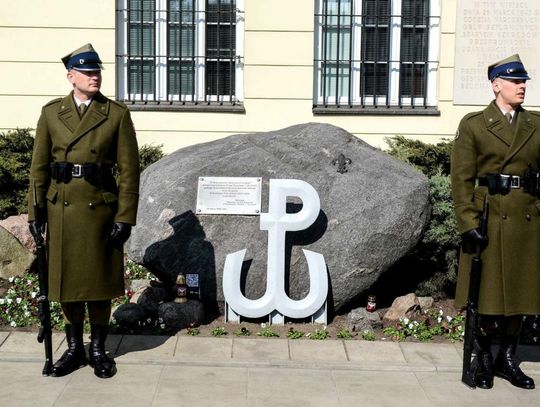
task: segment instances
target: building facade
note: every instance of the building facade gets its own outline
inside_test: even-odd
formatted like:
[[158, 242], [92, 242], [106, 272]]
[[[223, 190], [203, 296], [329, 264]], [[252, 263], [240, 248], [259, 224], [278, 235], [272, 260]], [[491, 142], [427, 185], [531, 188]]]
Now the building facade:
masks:
[[[480, 103], [467, 96], [455, 80], [468, 70], [483, 74], [488, 64], [520, 50], [520, 43], [505, 42], [503, 47], [481, 41], [498, 33], [504, 26], [521, 27], [524, 21], [503, 21], [493, 14], [494, 28], [475, 18], [504, 1], [420, 0], [95, 0], [91, 2], [79, 0], [21, 0], [16, 2], [0, 0], [0, 71], [3, 79], [0, 94], [0, 132], [23, 127], [35, 127], [41, 106], [51, 99], [65, 95], [70, 89], [60, 57], [89, 41], [99, 53], [104, 63], [102, 92], [107, 96], [125, 102], [131, 109], [140, 144], [162, 144], [166, 152], [197, 143], [207, 142], [233, 134], [274, 130], [303, 122], [324, 122], [339, 126], [373, 145], [384, 147], [386, 136], [401, 135], [433, 143], [453, 136], [460, 118], [466, 113], [479, 108]], [[485, 77], [478, 80], [476, 93], [485, 93], [486, 103], [492, 97], [489, 83]], [[483, 60], [474, 49], [494, 49], [493, 60]], [[462, 65], [471, 60], [460, 50], [468, 43], [475, 60], [471, 68]], [[526, 67], [535, 67], [523, 57]], [[531, 25], [538, 26], [538, 15]]]

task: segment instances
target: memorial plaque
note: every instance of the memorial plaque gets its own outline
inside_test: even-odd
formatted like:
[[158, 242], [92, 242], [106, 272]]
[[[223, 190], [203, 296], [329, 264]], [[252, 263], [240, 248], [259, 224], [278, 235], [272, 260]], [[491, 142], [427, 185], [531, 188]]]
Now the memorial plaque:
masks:
[[261, 210], [261, 189], [262, 179], [258, 177], [199, 177], [196, 213], [200, 214], [259, 215]]
[[513, 54], [519, 54], [530, 76], [534, 80], [527, 83], [526, 105], [540, 106], [540, 93], [535, 89], [540, 89], [537, 79], [540, 79], [539, 61], [537, 57], [540, 53], [540, 0], [530, 0], [504, 1], [500, 0], [483, 1], [458, 0], [456, 26], [456, 42], [454, 84], [454, 104], [475, 105], [486, 105], [494, 98], [487, 75], [487, 69], [488, 65], [503, 59]]

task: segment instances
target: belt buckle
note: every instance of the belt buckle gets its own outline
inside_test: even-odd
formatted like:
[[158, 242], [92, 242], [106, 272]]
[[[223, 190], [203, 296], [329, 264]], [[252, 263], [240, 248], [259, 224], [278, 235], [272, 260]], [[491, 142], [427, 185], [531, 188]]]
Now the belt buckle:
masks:
[[521, 187], [521, 177], [517, 176], [511, 176], [511, 182], [510, 184], [511, 188], [516, 189], [522, 188]]
[[72, 171], [72, 176], [78, 178], [82, 177], [82, 165], [80, 164], [73, 164]]

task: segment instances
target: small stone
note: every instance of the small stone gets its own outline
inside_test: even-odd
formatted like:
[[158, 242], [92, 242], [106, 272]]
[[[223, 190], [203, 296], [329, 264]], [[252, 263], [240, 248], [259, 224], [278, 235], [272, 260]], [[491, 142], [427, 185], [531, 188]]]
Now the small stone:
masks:
[[363, 332], [367, 330], [372, 331], [382, 328], [382, 322], [378, 312], [371, 312], [367, 311], [364, 307], [359, 307], [361, 308], [353, 309], [347, 316], [347, 323], [349, 331], [354, 332]]
[[433, 305], [434, 303], [434, 299], [431, 297], [417, 297], [420, 307], [422, 311], [426, 311], [430, 309]]
[[177, 331], [188, 327], [192, 322], [198, 325], [202, 324], [204, 321], [204, 308], [202, 302], [198, 300], [189, 300], [184, 303], [168, 302], [164, 303], [159, 306], [159, 318], [168, 330]]
[[420, 309], [420, 305], [418, 299], [414, 293], [411, 293], [404, 296], [398, 297], [395, 299], [391, 306], [385, 314], [383, 318], [383, 325], [385, 326], [390, 325], [404, 318], [410, 318], [414, 313]]

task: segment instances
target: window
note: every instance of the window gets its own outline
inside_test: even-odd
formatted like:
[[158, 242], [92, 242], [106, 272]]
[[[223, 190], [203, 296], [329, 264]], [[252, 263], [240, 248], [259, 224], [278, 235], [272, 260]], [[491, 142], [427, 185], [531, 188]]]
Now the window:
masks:
[[400, 113], [409, 113], [438, 114], [436, 108], [436, 79], [440, 21], [439, 0], [317, 0], [316, 7], [315, 24], [316, 28], [315, 45], [315, 58], [314, 113]]
[[118, 37], [117, 72], [118, 76], [117, 95], [118, 99], [134, 106], [143, 106], [153, 108], [199, 108], [237, 106], [243, 102], [243, 65], [242, 61], [243, 43], [243, 0], [119, 0], [117, 13]]

